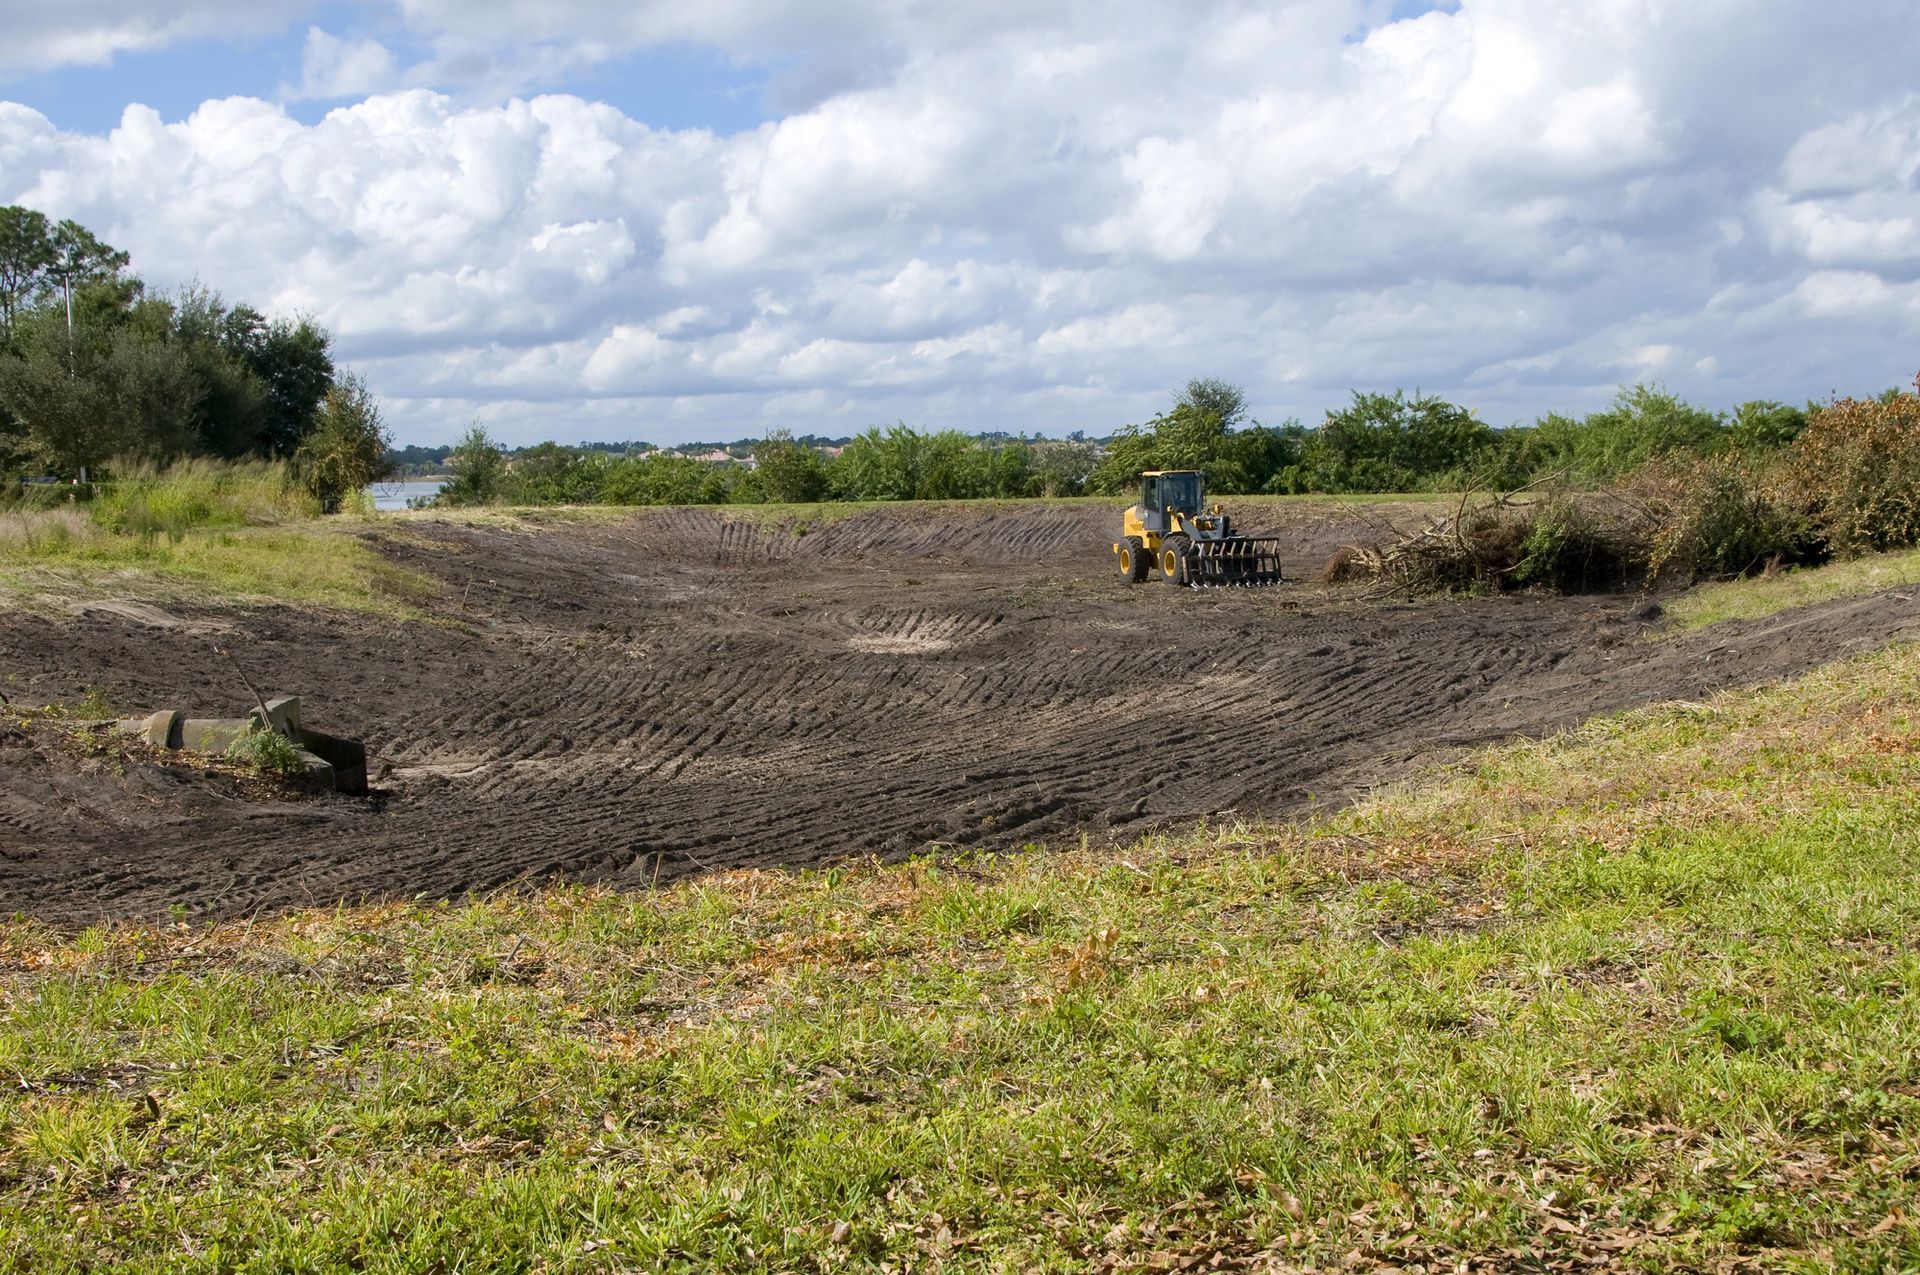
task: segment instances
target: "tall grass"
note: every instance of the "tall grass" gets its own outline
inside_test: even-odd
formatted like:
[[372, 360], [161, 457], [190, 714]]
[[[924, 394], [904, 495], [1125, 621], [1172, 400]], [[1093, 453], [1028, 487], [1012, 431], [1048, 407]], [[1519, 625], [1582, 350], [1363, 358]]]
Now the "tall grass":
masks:
[[61, 551], [76, 541], [84, 540], [97, 533], [96, 526], [84, 511], [68, 508], [0, 510], [0, 552], [32, 556]]
[[99, 485], [89, 508], [94, 521], [105, 529], [151, 541], [162, 534], [176, 544], [193, 528], [272, 525], [319, 514], [318, 504], [296, 480], [288, 465], [279, 461], [219, 461], [188, 458], [162, 466], [141, 462], [115, 466], [115, 480]]
[[435, 591], [432, 581], [389, 562], [350, 534], [338, 534], [319, 519], [319, 507], [284, 462], [187, 460], [163, 466], [135, 463], [116, 465], [113, 478], [86, 491], [30, 488], [10, 493], [13, 508], [0, 509], [0, 598], [73, 600], [75, 596], [103, 593], [157, 600], [304, 603], [406, 616]]

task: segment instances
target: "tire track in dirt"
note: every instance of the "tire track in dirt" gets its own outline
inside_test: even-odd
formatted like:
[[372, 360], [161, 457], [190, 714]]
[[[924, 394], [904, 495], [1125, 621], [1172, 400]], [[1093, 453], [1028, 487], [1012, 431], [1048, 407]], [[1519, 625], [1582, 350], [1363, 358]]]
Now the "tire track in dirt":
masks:
[[[871, 511], [797, 532], [703, 511], [537, 530], [409, 522], [383, 551], [444, 578], [451, 624], [396, 625], [285, 610], [207, 612], [176, 626], [143, 625], [109, 608], [62, 620], [0, 611], [0, 663], [16, 701], [72, 700], [96, 685], [129, 711], [176, 706], [217, 714], [244, 710], [246, 694], [205, 650], [204, 628], [218, 624], [259, 682], [303, 696], [314, 725], [367, 737], [383, 796], [267, 806], [144, 774], [80, 774], [49, 758], [0, 770], [0, 905], [63, 922], [163, 913], [175, 902], [209, 916], [373, 897], [456, 894], [543, 876], [637, 884], [712, 868], [910, 853], [931, 845], [1001, 847], [1086, 834], [1097, 839], [1218, 813], [1284, 815], [1313, 797], [1336, 800], [1468, 743], [1555, 728], [1592, 713], [1786, 673], [1914, 630], [1914, 606], [1886, 597], [1655, 645], [1642, 640], [1631, 599], [1520, 597], [1375, 605], [1313, 586], [1198, 594], [1107, 579], [1111, 511], [1080, 505], [1012, 511]], [[1320, 509], [1302, 525], [1302, 556], [1366, 528]]]

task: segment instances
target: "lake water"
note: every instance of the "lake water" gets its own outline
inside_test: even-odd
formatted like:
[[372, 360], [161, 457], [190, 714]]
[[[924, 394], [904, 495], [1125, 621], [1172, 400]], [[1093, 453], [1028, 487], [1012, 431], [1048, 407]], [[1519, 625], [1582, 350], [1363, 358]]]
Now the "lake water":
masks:
[[372, 495], [375, 510], [386, 511], [405, 510], [412, 500], [429, 498], [437, 494], [446, 484], [442, 479], [394, 481], [372, 484], [367, 490]]

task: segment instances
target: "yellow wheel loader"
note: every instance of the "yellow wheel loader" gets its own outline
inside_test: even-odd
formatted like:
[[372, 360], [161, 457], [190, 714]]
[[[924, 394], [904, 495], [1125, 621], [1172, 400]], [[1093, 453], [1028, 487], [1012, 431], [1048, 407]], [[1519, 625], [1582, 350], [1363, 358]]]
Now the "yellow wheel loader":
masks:
[[1140, 504], [1128, 508], [1123, 516], [1123, 538], [1113, 546], [1123, 582], [1136, 584], [1156, 576], [1173, 584], [1199, 588], [1223, 586], [1257, 586], [1279, 583], [1282, 579], [1277, 536], [1235, 534], [1222, 505], [1205, 506], [1203, 473], [1196, 470], [1144, 471]]

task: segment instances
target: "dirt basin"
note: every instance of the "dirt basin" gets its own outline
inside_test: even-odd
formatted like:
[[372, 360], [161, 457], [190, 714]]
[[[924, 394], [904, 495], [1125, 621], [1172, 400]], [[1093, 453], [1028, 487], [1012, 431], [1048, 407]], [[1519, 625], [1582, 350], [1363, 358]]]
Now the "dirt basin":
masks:
[[[1595, 713], [1775, 678], [1920, 630], [1920, 609], [1897, 594], [1858, 599], [1660, 642], [1648, 641], [1643, 598], [1529, 596], [1388, 602], [1314, 584], [1208, 592], [1121, 584], [1111, 566], [1112, 510], [1066, 505], [870, 511], [798, 532], [709, 512], [646, 511], [621, 522], [527, 527], [410, 522], [372, 533], [385, 553], [444, 580], [440, 623], [402, 623], [285, 608], [204, 610], [145, 619], [137, 609], [95, 608], [60, 618], [0, 610], [0, 671], [16, 704], [75, 699], [96, 687], [123, 711], [181, 702], [238, 715], [250, 697], [208, 645], [211, 630], [248, 666], [367, 744], [374, 797], [268, 802], [148, 765], [90, 768], [19, 736], [0, 740], [0, 908], [70, 925], [109, 917], [226, 916], [343, 900], [446, 895], [550, 878], [640, 885], [712, 869], [1051, 841], [1127, 839], [1150, 827], [1219, 816], [1274, 817], [1353, 795], [1473, 744], [1570, 725]], [[1281, 525], [1299, 548], [1289, 566], [1303, 577], [1388, 510], [1296, 503], [1244, 515], [1248, 524]]]

